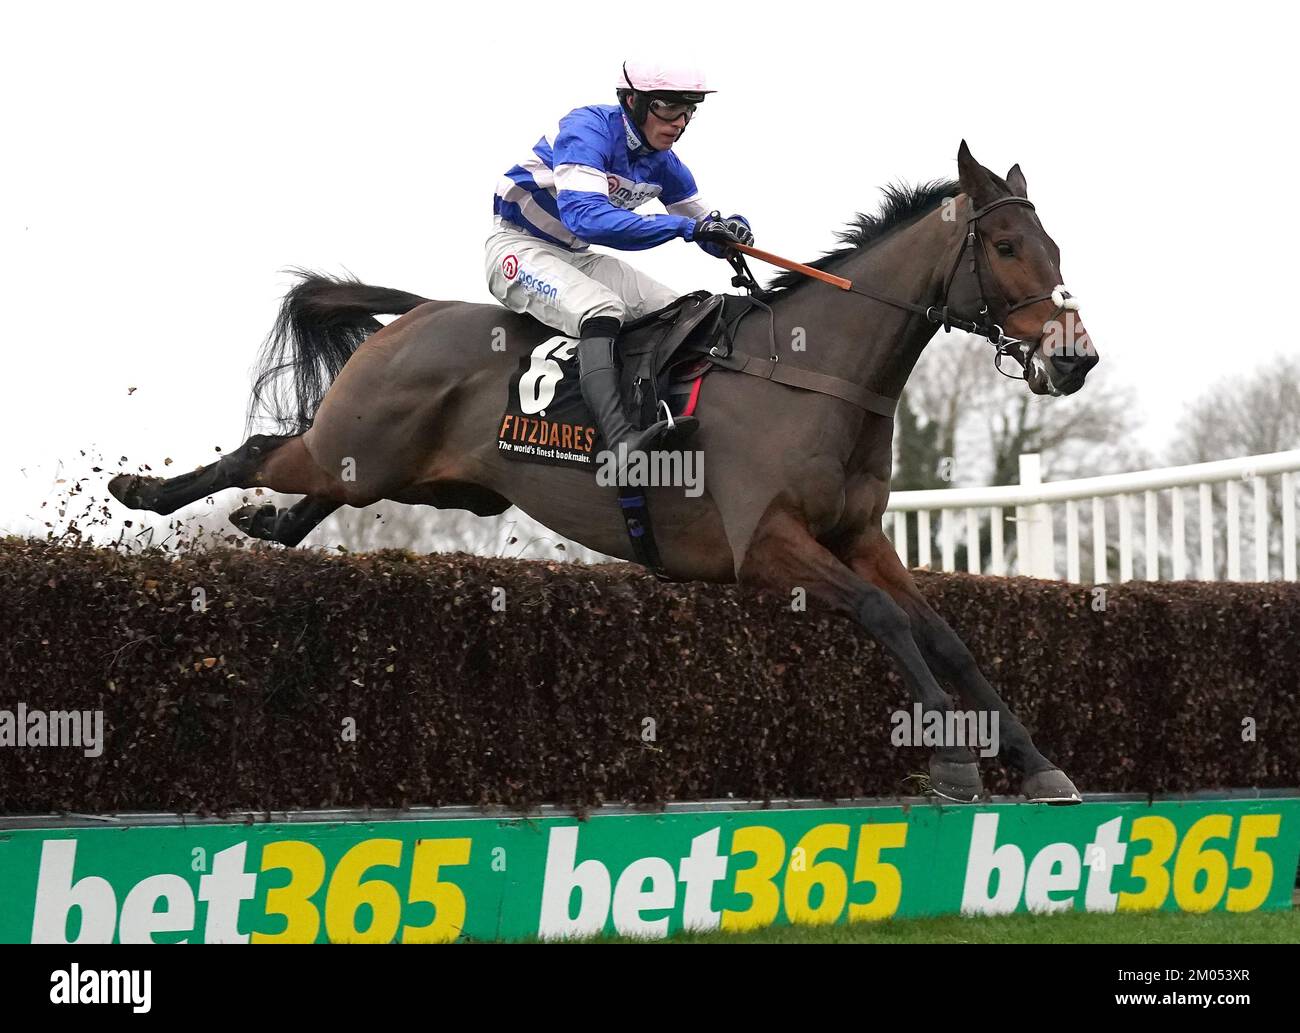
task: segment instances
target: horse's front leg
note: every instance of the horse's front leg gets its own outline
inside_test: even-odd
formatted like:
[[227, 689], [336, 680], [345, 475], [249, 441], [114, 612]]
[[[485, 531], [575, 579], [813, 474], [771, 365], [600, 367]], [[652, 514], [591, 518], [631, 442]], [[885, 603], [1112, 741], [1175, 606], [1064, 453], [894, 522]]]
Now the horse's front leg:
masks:
[[[803, 520], [786, 511], [767, 514], [756, 529], [738, 573], [741, 583], [786, 593], [802, 587], [810, 596], [859, 622], [885, 649], [900, 668], [913, 699], [920, 703], [924, 712], [952, 710], [953, 702], [930, 671], [915, 641], [909, 616], [885, 591], [856, 574], [813, 538]], [[931, 787], [939, 795], [961, 802], [972, 802], [984, 793], [974, 755], [968, 747], [949, 743], [935, 748], [929, 763]]]
[[1022, 792], [1030, 801], [1063, 804], [1078, 803], [1082, 800], [1071, 780], [1038, 750], [1027, 731], [980, 670], [971, 653], [950, 626], [926, 601], [887, 538], [877, 527], [854, 546], [847, 558], [851, 569], [885, 591], [909, 617], [913, 637], [931, 668], [957, 690], [969, 707], [995, 713], [998, 717], [1000, 751], [1023, 776]]

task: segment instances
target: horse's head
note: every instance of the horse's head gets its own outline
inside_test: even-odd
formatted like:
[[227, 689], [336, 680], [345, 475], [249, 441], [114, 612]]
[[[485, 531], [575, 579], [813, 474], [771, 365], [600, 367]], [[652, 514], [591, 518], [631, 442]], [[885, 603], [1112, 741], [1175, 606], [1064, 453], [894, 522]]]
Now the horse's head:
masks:
[[947, 303], [955, 312], [979, 312], [978, 319], [999, 326], [1007, 337], [1020, 341], [999, 351], [1000, 370], [1014, 359], [1022, 369], [1027, 385], [1036, 394], [1068, 395], [1080, 389], [1098, 356], [1078, 314], [1077, 303], [1063, 287], [1059, 249], [1043, 227], [1027, 197], [1026, 180], [1017, 163], [1003, 180], [975, 160], [963, 139], [958, 155], [960, 185], [970, 207], [956, 217], [964, 223], [964, 246], [945, 283]]

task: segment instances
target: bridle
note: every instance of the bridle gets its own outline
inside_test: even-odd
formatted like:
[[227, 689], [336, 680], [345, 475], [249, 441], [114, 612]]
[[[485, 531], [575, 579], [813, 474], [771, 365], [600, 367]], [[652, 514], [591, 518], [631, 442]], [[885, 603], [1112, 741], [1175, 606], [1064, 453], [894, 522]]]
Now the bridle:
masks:
[[[1026, 379], [1003, 372], [1000, 362], [1003, 356], [1009, 356], [1016, 361], [1027, 376], [1031, 359], [1042, 343], [1042, 337], [1028, 341], [1006, 336], [1001, 326], [988, 319], [990, 310], [980, 269], [979, 254], [985, 250], [978, 220], [1005, 205], [1020, 205], [1035, 211], [1034, 205], [1025, 197], [1007, 196], [993, 201], [968, 215], [966, 232], [945, 278], [942, 303], [935, 306], [924, 306], [890, 297], [815, 268], [779, 259], [775, 264], [829, 283], [842, 289], [920, 315], [949, 332], [953, 328], [984, 337], [996, 348], [994, 362], [998, 372], [1015, 379]], [[979, 301], [978, 317], [972, 320], [955, 315], [950, 311], [949, 299], [963, 256], [969, 252], [969, 270], [975, 280]], [[1007, 308], [1006, 316], [1024, 308], [1050, 299], [1057, 307], [1055, 313], [1044, 324], [1053, 322], [1065, 311], [1078, 310], [1078, 301], [1062, 284], [1051, 290], [1023, 299]], [[744, 262], [746, 253], [770, 262], [777, 257], [742, 245], [733, 245], [727, 256], [738, 273], [731, 283], [754, 292], [758, 287]]]
[[[972, 212], [967, 221], [967, 231], [945, 280], [942, 306], [927, 307], [924, 314], [931, 322], [942, 325], [946, 332], [954, 325], [960, 329], [983, 336], [996, 348], [995, 367], [1005, 376], [998, 361], [1003, 355], [1011, 355], [1026, 372], [1031, 357], [1041, 344], [1041, 337], [1031, 342], [1005, 336], [1001, 326], [988, 321], [989, 308], [978, 260], [980, 252], [987, 254], [979, 229], [979, 220], [1000, 207], [1013, 204], [1023, 206], [1034, 212], [1035, 207], [1026, 197], [1008, 196], [994, 201]], [[955, 319], [950, 315], [948, 300], [962, 257], [969, 250], [969, 272], [974, 276], [979, 296], [978, 322]], [[1050, 299], [1058, 308], [1046, 323], [1054, 322], [1063, 311], [1078, 309], [1079, 303], [1063, 285], [1058, 285], [1050, 291], [1031, 296], [1007, 307], [1006, 317], [1019, 310]], [[1018, 355], [1013, 349], [1021, 349]]]

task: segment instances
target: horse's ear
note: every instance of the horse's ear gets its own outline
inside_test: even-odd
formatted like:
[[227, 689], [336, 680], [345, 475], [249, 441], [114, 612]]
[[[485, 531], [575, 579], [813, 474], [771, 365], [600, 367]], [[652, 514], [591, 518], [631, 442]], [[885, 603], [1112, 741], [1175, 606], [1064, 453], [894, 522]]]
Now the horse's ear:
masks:
[[1011, 167], [1005, 178], [1014, 196], [1023, 197], [1027, 197], [1027, 187], [1025, 177], [1018, 163]]
[[963, 193], [967, 194], [977, 208], [982, 207], [996, 198], [998, 190], [991, 173], [975, 160], [963, 138], [958, 153], [959, 178]]

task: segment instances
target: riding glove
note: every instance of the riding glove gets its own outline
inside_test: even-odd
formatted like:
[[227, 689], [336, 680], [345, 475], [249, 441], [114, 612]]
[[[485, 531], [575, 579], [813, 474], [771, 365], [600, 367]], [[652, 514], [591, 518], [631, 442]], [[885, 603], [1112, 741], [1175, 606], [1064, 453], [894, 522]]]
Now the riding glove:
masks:
[[697, 220], [690, 239], [699, 244], [703, 250], [714, 257], [725, 258], [728, 247], [731, 243], [752, 244], [754, 238], [747, 220], [741, 215], [732, 215], [723, 220], [719, 212], [715, 211]]

